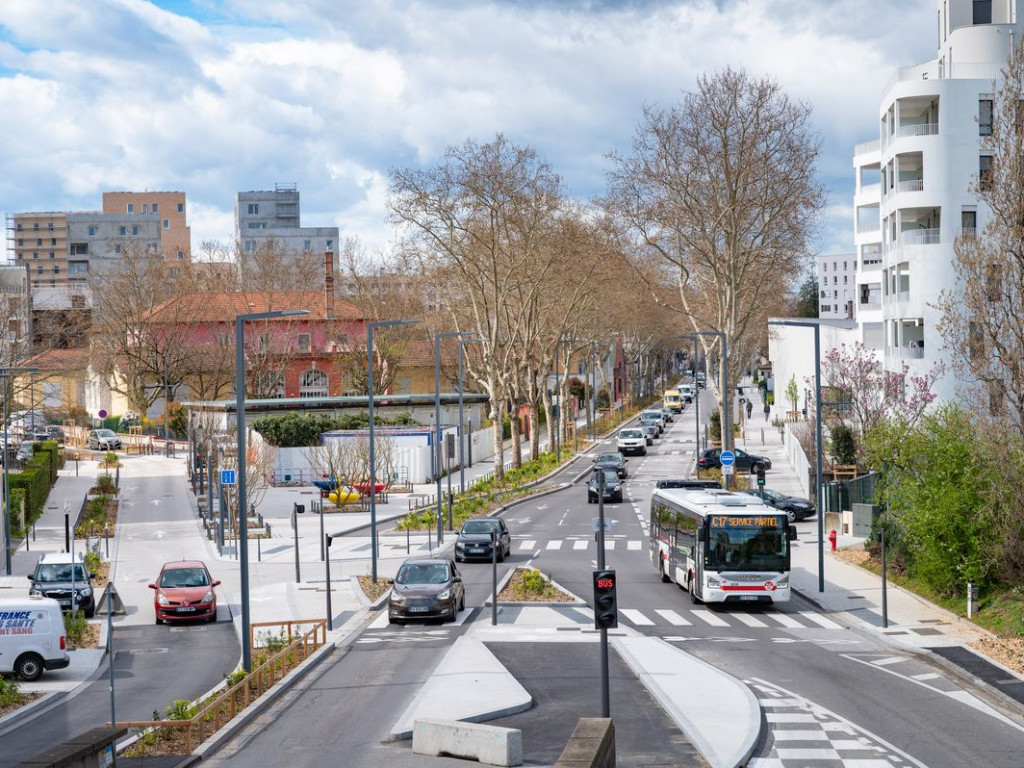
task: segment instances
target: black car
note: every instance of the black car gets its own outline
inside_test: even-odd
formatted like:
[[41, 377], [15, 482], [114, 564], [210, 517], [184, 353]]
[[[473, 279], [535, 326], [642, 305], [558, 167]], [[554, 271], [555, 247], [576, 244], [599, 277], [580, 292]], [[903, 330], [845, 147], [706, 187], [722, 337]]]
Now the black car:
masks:
[[[772, 461], [766, 457], [749, 454], [739, 449], [733, 449], [732, 452], [735, 456], [734, 467], [736, 471], [755, 472], [759, 464], [765, 470], [772, 469]], [[704, 451], [700, 456], [697, 463], [700, 469], [713, 469], [721, 467], [720, 457], [722, 452], [722, 448], [711, 448]]]
[[[763, 492], [763, 499], [765, 504], [781, 511], [785, 511], [790, 522], [798, 522], [814, 516], [816, 512], [814, 503], [805, 498], [786, 495], [764, 487]], [[741, 492], [760, 497], [762, 493], [757, 489], [749, 489]]]
[[417, 558], [404, 561], [397, 572], [388, 603], [389, 623], [397, 623], [407, 619], [437, 618], [454, 621], [459, 611], [465, 608], [465, 597], [462, 579], [454, 563], [444, 558]]
[[31, 583], [29, 595], [55, 599], [60, 603], [62, 610], [69, 611], [73, 608], [81, 609], [86, 618], [93, 618], [95, 611], [95, 598], [92, 581], [97, 577], [95, 573], [88, 572], [80, 551], [73, 557], [70, 553], [45, 553], [37, 563], [33, 573], [27, 577]]
[[492, 560], [492, 535], [496, 533], [498, 540], [496, 559], [500, 562], [510, 555], [511, 547], [510, 535], [504, 519], [481, 517], [467, 519], [464, 523], [455, 542], [454, 555], [456, 562], [464, 561], [473, 559]]
[[623, 502], [623, 492], [622, 483], [615, 470], [610, 468], [594, 469], [588, 482], [588, 503], [597, 503], [599, 491], [599, 477], [604, 474], [604, 487], [603, 500], [611, 502]]
[[602, 468], [613, 469], [619, 478], [626, 478], [628, 473], [626, 466], [627, 461], [619, 452], [607, 453], [599, 454], [594, 460], [594, 468]]

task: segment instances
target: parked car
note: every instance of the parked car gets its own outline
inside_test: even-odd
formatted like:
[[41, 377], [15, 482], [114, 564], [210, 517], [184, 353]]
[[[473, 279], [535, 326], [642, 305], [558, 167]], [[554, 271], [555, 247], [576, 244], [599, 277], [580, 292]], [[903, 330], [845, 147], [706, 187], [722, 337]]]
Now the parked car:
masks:
[[63, 610], [71, 611], [74, 606], [82, 611], [86, 618], [93, 618], [95, 611], [95, 598], [92, 583], [97, 574], [87, 572], [82, 554], [78, 551], [73, 558], [71, 553], [48, 553], [43, 555], [37, 563], [33, 573], [27, 577], [32, 583], [28, 595], [51, 598], [57, 601]]
[[504, 520], [500, 518], [482, 517], [468, 519], [464, 522], [456, 540], [454, 549], [456, 562], [474, 559], [492, 560], [492, 535], [497, 535], [496, 559], [500, 562], [510, 555], [511, 549], [510, 533]]
[[617, 436], [617, 450], [624, 455], [634, 453], [641, 455], [646, 455], [647, 451], [647, 445], [650, 443], [644, 433], [643, 429], [638, 427], [634, 428], [624, 428], [620, 430]]
[[[736, 471], [755, 472], [759, 464], [766, 470], [772, 469], [772, 461], [767, 457], [749, 454], [740, 449], [732, 449], [735, 456], [734, 467]], [[697, 463], [700, 469], [713, 469], [721, 467], [721, 458], [722, 448], [711, 448], [704, 451], [700, 456]]]
[[388, 603], [388, 613], [389, 623], [397, 623], [407, 619], [439, 618], [454, 621], [458, 612], [465, 608], [465, 593], [461, 576], [454, 563], [444, 558], [416, 558], [404, 561], [397, 572]]
[[49, 425], [45, 427], [44, 431], [48, 438], [48, 439], [57, 441], [60, 444], [64, 444], [65, 440], [65, 435], [61, 426], [55, 425]]
[[155, 582], [147, 586], [155, 591], [154, 600], [155, 624], [172, 621], [204, 619], [210, 622], [216, 621], [217, 601], [214, 589], [220, 584], [220, 580], [213, 580], [204, 562], [182, 560], [164, 564]]
[[95, 429], [90, 431], [89, 440], [89, 448], [95, 450], [120, 450], [122, 446], [121, 440], [113, 430], [109, 429]]
[[[787, 495], [764, 487], [763, 492], [763, 499], [765, 504], [781, 511], [785, 511], [790, 522], [798, 522], [814, 516], [816, 512], [814, 503], [806, 498]], [[741, 492], [754, 496], [761, 497], [761, 489], [748, 489]]]
[[604, 488], [603, 497], [605, 501], [614, 502], [623, 502], [623, 492], [622, 483], [615, 470], [607, 468], [596, 468], [592, 471], [588, 486], [588, 503], [598, 503], [600, 476], [604, 474]]
[[657, 425], [653, 423], [642, 423], [639, 428], [644, 434], [648, 446], [653, 445], [654, 440], [659, 436], [659, 433]]
[[619, 452], [607, 453], [599, 454], [594, 460], [594, 464], [595, 468], [607, 468], [615, 470], [617, 475], [621, 479], [626, 478], [628, 473], [626, 465], [627, 461]]

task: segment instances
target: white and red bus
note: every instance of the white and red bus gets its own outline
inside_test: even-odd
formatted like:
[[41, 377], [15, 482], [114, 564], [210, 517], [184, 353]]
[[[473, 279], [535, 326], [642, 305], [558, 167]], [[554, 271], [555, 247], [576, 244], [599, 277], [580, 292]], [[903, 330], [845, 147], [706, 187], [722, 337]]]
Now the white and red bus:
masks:
[[771, 603], [788, 601], [791, 597], [790, 574], [790, 546], [796, 535], [795, 526], [790, 526], [786, 515], [766, 506], [756, 496], [713, 489], [695, 490], [658, 488], [654, 491], [651, 503], [650, 528], [650, 550], [653, 564], [665, 582], [673, 581], [688, 591], [693, 602], [742, 602]]

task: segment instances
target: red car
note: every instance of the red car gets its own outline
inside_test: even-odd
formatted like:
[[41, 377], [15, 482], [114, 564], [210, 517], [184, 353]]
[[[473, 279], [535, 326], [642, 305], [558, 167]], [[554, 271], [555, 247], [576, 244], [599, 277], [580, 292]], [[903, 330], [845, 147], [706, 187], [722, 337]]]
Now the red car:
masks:
[[156, 624], [169, 621], [205, 619], [210, 622], [216, 621], [216, 597], [214, 588], [222, 582], [213, 579], [204, 563], [200, 561], [177, 561], [164, 564], [156, 582], [147, 585], [155, 591], [154, 606]]

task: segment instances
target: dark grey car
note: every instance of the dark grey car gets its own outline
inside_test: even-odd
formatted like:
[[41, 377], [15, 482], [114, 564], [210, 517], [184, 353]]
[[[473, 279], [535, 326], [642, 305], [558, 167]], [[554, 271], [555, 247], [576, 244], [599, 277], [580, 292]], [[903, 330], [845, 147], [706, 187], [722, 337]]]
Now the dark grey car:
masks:
[[418, 558], [406, 560], [399, 568], [388, 602], [388, 613], [389, 623], [398, 623], [408, 619], [417, 620], [436, 618], [454, 621], [459, 610], [464, 609], [465, 595], [461, 576], [454, 563], [444, 558]]
[[628, 471], [626, 466], [627, 461], [619, 452], [607, 453], [599, 454], [594, 460], [594, 468], [603, 468], [615, 470], [619, 478], [623, 479], [627, 477]]
[[498, 539], [497, 554], [497, 560], [500, 562], [510, 555], [511, 547], [510, 534], [504, 520], [500, 518], [491, 518], [483, 517], [466, 519], [455, 542], [455, 562], [477, 559], [492, 561], [492, 534], [496, 534]]
[[593, 469], [588, 485], [588, 503], [597, 503], [599, 494], [599, 475], [604, 474], [604, 482], [603, 497], [605, 501], [614, 502], [623, 502], [622, 482], [615, 470], [610, 469]]

